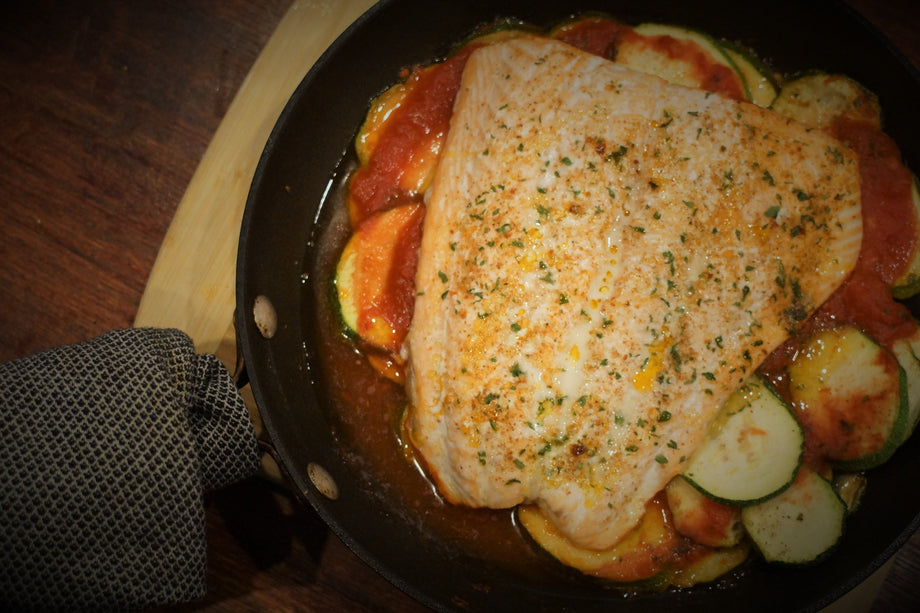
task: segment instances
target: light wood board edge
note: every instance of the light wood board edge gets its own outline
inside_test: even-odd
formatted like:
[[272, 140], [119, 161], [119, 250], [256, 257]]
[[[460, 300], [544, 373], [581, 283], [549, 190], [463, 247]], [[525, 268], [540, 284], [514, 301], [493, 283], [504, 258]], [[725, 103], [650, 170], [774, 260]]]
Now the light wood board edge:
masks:
[[288, 99], [317, 59], [342, 32], [373, 4], [375, 0], [330, 0], [323, 2], [296, 1], [292, 4], [263, 49], [237, 93], [198, 166], [169, 227], [150, 275], [135, 318], [135, 327], [178, 328], [190, 335], [198, 352], [215, 354], [231, 369], [236, 361], [234, 326], [236, 257], [241, 222], [251, 182], [266, 141]]

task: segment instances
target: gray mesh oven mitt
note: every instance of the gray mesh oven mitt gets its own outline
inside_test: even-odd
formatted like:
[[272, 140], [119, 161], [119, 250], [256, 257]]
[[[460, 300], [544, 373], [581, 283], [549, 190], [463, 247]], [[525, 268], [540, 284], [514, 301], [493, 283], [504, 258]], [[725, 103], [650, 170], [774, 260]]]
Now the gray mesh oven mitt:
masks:
[[0, 610], [132, 610], [199, 599], [205, 594], [206, 538], [203, 494], [254, 474], [259, 466], [258, 448], [249, 414], [227, 370], [213, 355], [196, 355], [191, 340], [178, 330], [129, 329], [111, 332], [86, 342], [57, 348], [0, 365]]

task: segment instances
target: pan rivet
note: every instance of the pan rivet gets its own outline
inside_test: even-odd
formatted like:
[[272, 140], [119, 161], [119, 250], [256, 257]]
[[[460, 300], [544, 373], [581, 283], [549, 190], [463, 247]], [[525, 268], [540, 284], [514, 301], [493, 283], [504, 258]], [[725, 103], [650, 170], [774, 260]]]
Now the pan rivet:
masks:
[[253, 310], [254, 320], [257, 327], [264, 338], [269, 339], [273, 337], [277, 329], [277, 317], [276, 312], [270, 300], [263, 295], [258, 295], [254, 301]]
[[315, 463], [310, 463], [307, 468], [309, 477], [312, 482], [319, 492], [328, 498], [334, 500], [338, 498], [338, 488], [336, 482], [328, 472], [322, 467]]

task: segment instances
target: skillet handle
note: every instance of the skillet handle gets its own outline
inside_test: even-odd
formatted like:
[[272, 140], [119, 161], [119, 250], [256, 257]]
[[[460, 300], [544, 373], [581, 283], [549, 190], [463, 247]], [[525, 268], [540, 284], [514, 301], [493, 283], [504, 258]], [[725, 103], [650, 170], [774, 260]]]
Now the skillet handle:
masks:
[[260, 435], [257, 440], [261, 456], [261, 467], [258, 476], [275, 485], [283, 488], [296, 496], [297, 492], [290, 475], [286, 470], [274, 445], [264, 436]]
[[262, 464], [259, 476], [293, 496], [298, 502], [309, 507], [310, 503], [306, 497], [295, 485], [293, 478], [284, 466], [279, 454], [272, 443], [261, 436], [258, 440], [259, 447], [262, 454]]
[[250, 390], [248, 373], [238, 352], [237, 363], [233, 375], [234, 382], [238, 391], [244, 400], [254, 427], [260, 458], [260, 467], [256, 475], [275, 485], [294, 491], [290, 477], [282, 467], [279, 454], [271, 442], [263, 424], [259, 410]]
[[[244, 399], [250, 412], [252, 420], [256, 430], [256, 438], [260, 454], [260, 469], [257, 476], [291, 494], [299, 502], [308, 506], [313, 506], [306, 494], [297, 487], [296, 481], [286, 468], [278, 452], [262, 424], [258, 409], [249, 388], [249, 381], [245, 367], [240, 360], [234, 377], [239, 391]], [[334, 499], [338, 497], [338, 488], [333, 478], [322, 468], [316, 465], [310, 465], [307, 471], [309, 477], [313, 485], [319, 493], [327, 498]]]
[[[299, 488], [296, 481], [287, 469], [264, 426], [258, 406], [251, 391], [250, 380], [241, 348], [237, 341], [236, 345], [236, 361], [233, 374], [234, 382], [248, 409], [255, 431], [260, 453], [260, 469], [257, 476], [289, 492], [300, 502], [312, 506], [306, 493]], [[323, 468], [315, 464], [306, 467], [309, 478], [318, 493], [330, 499], [338, 498], [338, 486], [330, 474]], [[234, 327], [236, 338], [240, 337], [240, 320], [236, 311], [234, 317]]]
[[[272, 484], [290, 492], [300, 498], [290, 476], [284, 468], [277, 451], [271, 442], [262, 422], [261, 415], [250, 388], [250, 380], [241, 348], [237, 341], [234, 369], [232, 375], [235, 386], [246, 404], [255, 432], [260, 458], [260, 465], [257, 476]], [[239, 339], [239, 319], [235, 314], [234, 319], [234, 328]]]

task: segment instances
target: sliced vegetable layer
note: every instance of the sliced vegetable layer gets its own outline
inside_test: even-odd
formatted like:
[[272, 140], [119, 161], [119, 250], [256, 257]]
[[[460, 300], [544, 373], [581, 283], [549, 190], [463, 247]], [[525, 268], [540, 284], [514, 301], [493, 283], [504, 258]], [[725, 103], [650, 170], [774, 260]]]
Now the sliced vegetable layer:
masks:
[[637, 582], [651, 579], [664, 585], [678, 585], [688, 587], [697, 583], [712, 581], [742, 563], [747, 557], [748, 547], [744, 542], [716, 549], [696, 545], [679, 535], [674, 526], [668, 506], [660, 496], [650, 501], [639, 525], [613, 548], [599, 551], [579, 547], [563, 536], [539, 508], [531, 506], [519, 507], [518, 518], [527, 532], [542, 549], [564, 564], [591, 575], [620, 582]]
[[708, 496], [722, 502], [741, 505], [755, 503], [775, 495], [793, 481], [800, 465], [804, 444], [803, 433], [797, 421], [783, 401], [762, 378], [754, 376], [738, 389], [728, 400], [712, 425], [706, 438], [692, 456], [683, 474], [686, 479]]
[[338, 262], [335, 282], [342, 318], [347, 327], [367, 342], [381, 349], [397, 352], [404, 338], [412, 312], [415, 264], [412, 258], [417, 248], [425, 208], [417, 203], [393, 208], [371, 216], [361, 224], [348, 241]]
[[822, 73], [814, 73], [785, 82], [778, 96], [770, 107], [776, 112], [810, 126], [818, 128], [825, 128], [842, 118], [869, 122], [877, 126], [881, 126], [881, 111], [876, 96], [860, 84], [847, 76]]
[[724, 41], [718, 41], [725, 53], [732, 61], [744, 80], [750, 101], [761, 107], [769, 107], [776, 98], [780, 89], [776, 75], [770, 69], [754, 52], [739, 45], [735, 45]]
[[795, 482], [783, 493], [765, 502], [742, 509], [742, 520], [748, 533], [766, 561], [789, 564], [806, 564], [818, 561], [836, 545], [842, 535], [847, 508], [829, 481], [810, 469], [803, 468]]
[[637, 71], [655, 75], [673, 83], [720, 93], [736, 99], [751, 99], [747, 84], [734, 62], [720, 45], [708, 34], [685, 28], [662, 24], [646, 23], [637, 26], [618, 41], [614, 60], [618, 63]]
[[892, 347], [892, 352], [906, 375], [908, 412], [907, 424], [902, 438], [902, 442], [912, 435], [920, 421], [920, 327], [912, 335], [896, 340]]
[[854, 326], [819, 331], [807, 342], [789, 368], [790, 393], [799, 410], [800, 418], [816, 451], [844, 470], [864, 470], [877, 466], [887, 460], [902, 442], [908, 423], [908, 402], [906, 374], [892, 354]]
[[[892, 295], [898, 299], [905, 299], [915, 295], [920, 291], [920, 237], [915, 242], [908, 262], [902, 273], [894, 281], [892, 287]], [[915, 226], [920, 226], [917, 222], [920, 218], [920, 188], [915, 177], [911, 187], [911, 198], [913, 205]]]
[[[920, 327], [911, 335], [876, 342], [858, 324], [819, 330], [804, 343], [787, 369], [789, 388], [782, 393], [792, 409], [765, 380], [753, 375], [729, 400], [683, 471], [649, 506], [638, 527], [610, 550], [594, 551], [578, 547], [562, 535], [538, 507], [520, 507], [519, 521], [537, 544], [561, 562], [594, 576], [621, 582], [641, 581], [648, 585], [687, 587], [716, 579], [745, 561], [752, 542], [768, 563], [811, 564], [825, 557], [842, 537], [845, 516], [856, 509], [867, 482], [864, 471], [887, 461], [920, 423]], [[373, 349], [366, 354], [380, 372], [400, 382], [400, 350], [412, 316], [416, 255], [425, 210], [424, 197], [437, 167], [463, 65], [472, 47], [520, 34], [519, 23], [469, 38], [446, 61], [414, 69], [374, 100], [354, 142], [360, 168], [353, 176], [348, 198], [353, 234], [340, 257], [336, 273], [336, 291], [345, 327]], [[752, 102], [816, 129], [827, 131], [858, 152], [864, 133], [882, 134], [882, 114], [876, 95], [842, 74], [808, 73], [784, 82], [750, 50], [687, 28], [661, 24], [627, 26], [608, 17], [572, 19], [547, 34], [632, 68], [673, 82]], [[888, 250], [903, 253], [904, 264], [888, 265], [879, 293], [901, 299], [920, 293], [920, 190], [914, 177], [910, 190], [911, 215], [903, 205], [896, 211], [899, 245]], [[879, 228], [867, 204], [889, 197], [888, 181], [880, 177], [881, 190], [863, 179], [864, 220]], [[906, 204], [907, 180], [893, 197]], [[809, 231], [808, 220], [803, 218], [794, 230]], [[870, 246], [890, 243], [872, 234]]]
[[671, 480], [665, 490], [668, 506], [671, 511], [675, 528], [679, 533], [692, 539], [698, 543], [713, 547], [730, 547], [740, 544], [745, 536], [741, 521], [739, 507], [720, 503], [705, 495], [683, 477], [679, 476]]

